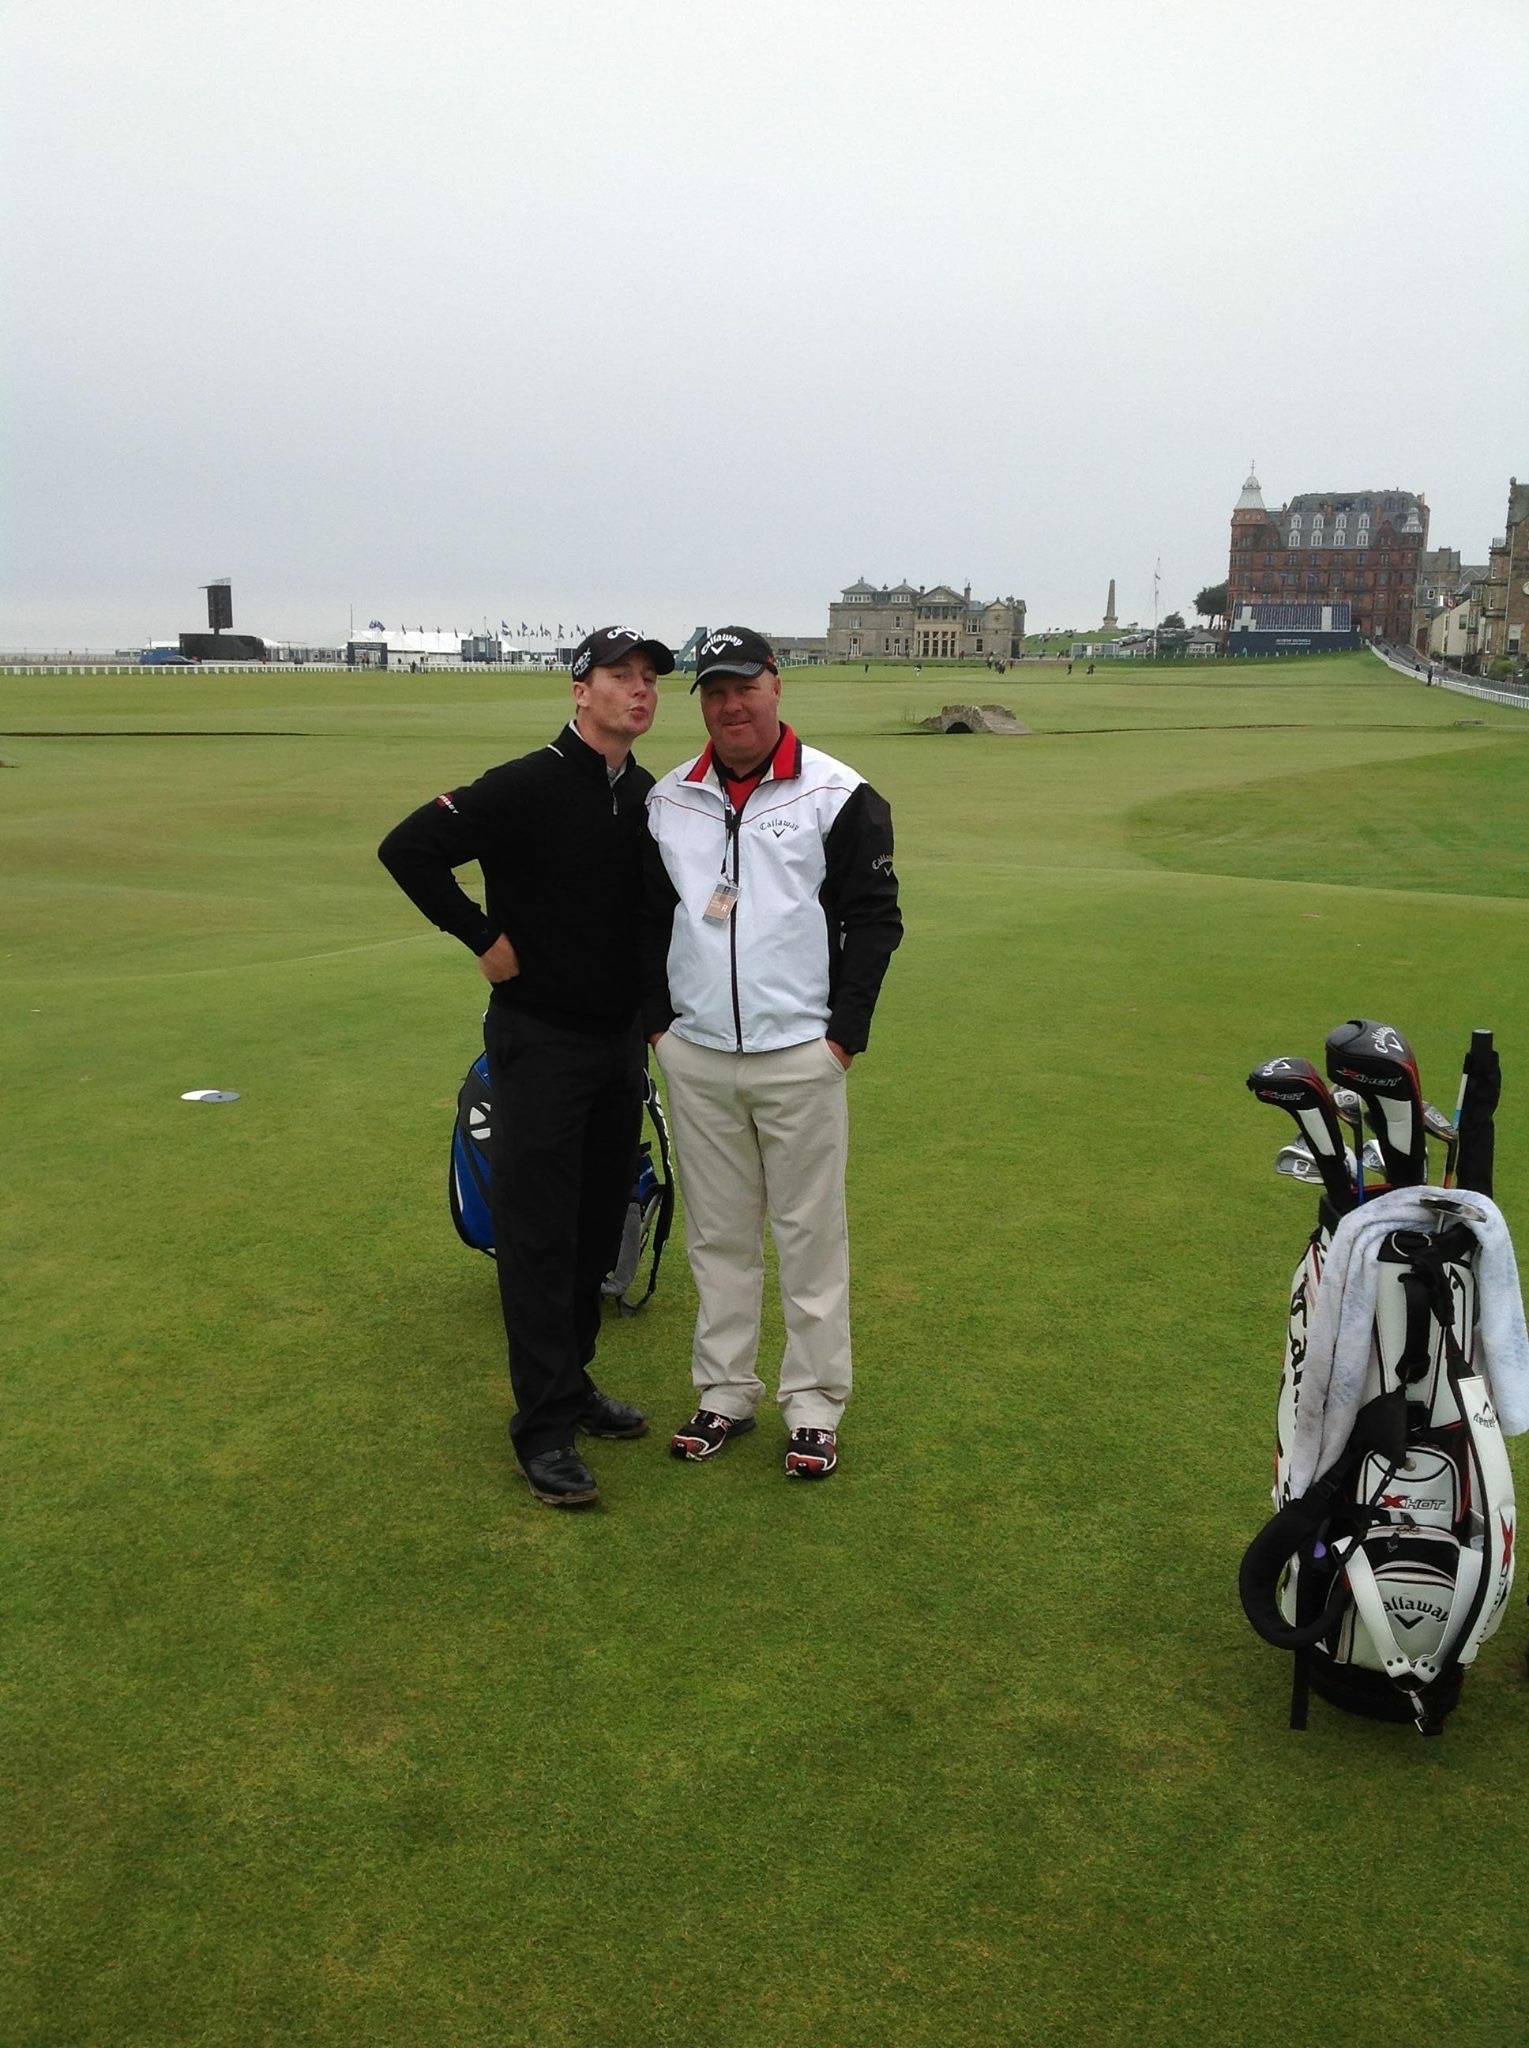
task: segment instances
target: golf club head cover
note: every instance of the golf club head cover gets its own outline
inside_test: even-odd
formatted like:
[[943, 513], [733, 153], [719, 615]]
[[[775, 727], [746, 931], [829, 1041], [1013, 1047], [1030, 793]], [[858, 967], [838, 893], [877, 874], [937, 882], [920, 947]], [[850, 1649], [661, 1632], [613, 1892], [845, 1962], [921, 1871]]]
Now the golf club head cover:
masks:
[[1351, 1019], [1330, 1033], [1325, 1044], [1327, 1076], [1353, 1089], [1363, 1099], [1382, 1152], [1388, 1181], [1394, 1186], [1422, 1185], [1427, 1179], [1426, 1130], [1423, 1114], [1423, 1098], [1416, 1060], [1406, 1039], [1392, 1026], [1372, 1020]]
[[1345, 1146], [1341, 1127], [1328, 1087], [1312, 1063], [1296, 1056], [1280, 1056], [1251, 1071], [1245, 1084], [1258, 1100], [1283, 1109], [1295, 1119], [1317, 1166], [1328, 1199], [1340, 1213], [1354, 1206], [1355, 1192], [1345, 1160]]

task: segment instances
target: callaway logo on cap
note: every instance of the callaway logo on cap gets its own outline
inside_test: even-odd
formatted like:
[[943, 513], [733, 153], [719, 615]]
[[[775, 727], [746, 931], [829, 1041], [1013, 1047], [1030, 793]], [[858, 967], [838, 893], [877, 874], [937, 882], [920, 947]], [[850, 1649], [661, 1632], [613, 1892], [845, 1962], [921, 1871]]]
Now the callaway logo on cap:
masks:
[[698, 650], [696, 675], [691, 687], [692, 691], [710, 676], [729, 674], [752, 677], [767, 669], [776, 673], [774, 650], [761, 635], [745, 627], [731, 626], [709, 633]]
[[638, 629], [627, 627], [609, 627], [595, 630], [580, 643], [570, 663], [571, 678], [576, 681], [582, 679], [592, 667], [615, 664], [635, 652], [646, 653], [659, 676], [673, 673], [676, 660], [671, 650], [661, 641], [645, 637]]

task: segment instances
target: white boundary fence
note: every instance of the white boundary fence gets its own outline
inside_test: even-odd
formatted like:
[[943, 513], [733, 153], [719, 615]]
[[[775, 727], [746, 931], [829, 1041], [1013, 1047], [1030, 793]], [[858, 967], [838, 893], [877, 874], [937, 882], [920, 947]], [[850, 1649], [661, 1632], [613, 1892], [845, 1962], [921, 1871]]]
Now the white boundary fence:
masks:
[[[1435, 666], [1432, 686], [1486, 701], [1504, 704], [1529, 710], [1529, 692], [1518, 692], [1469, 681], [1444, 668]], [[1368, 651], [1393, 670], [1419, 681], [1427, 680], [1427, 666], [1414, 659], [1396, 655], [1374, 643], [1368, 643]]]
[[[55, 665], [38, 663], [0, 664], [0, 675], [21, 676], [31, 675], [185, 677], [188, 681], [203, 675], [257, 674], [266, 675], [314, 673], [416, 675], [422, 680], [433, 674], [466, 674], [544, 675], [558, 671], [535, 663], [470, 663], [434, 664], [417, 672], [399, 667], [370, 670], [333, 663], [199, 663], [189, 667], [178, 664], [110, 663], [59, 663]], [[1516, 692], [1473, 682], [1436, 667], [1433, 686], [1475, 698], [1529, 710], [1529, 692]], [[1370, 641], [1368, 651], [1394, 671], [1420, 681], [1426, 679], [1426, 665]]]
[[194, 679], [207, 675], [337, 674], [407, 676], [423, 679], [436, 674], [483, 674], [540, 675], [560, 673], [556, 668], [535, 663], [438, 663], [416, 670], [399, 663], [385, 670], [337, 663], [146, 663], [0, 663], [0, 675], [46, 676], [59, 675], [108, 675]]

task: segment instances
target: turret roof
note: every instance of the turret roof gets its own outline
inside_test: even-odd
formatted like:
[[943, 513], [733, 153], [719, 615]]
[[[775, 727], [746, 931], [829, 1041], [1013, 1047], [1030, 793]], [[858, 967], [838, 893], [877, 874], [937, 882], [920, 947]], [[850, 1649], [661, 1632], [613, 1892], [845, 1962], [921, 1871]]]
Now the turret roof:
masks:
[[1251, 469], [1243, 485], [1241, 495], [1235, 509], [1240, 511], [1252, 509], [1262, 511], [1266, 509], [1261, 492], [1261, 487], [1255, 473]]

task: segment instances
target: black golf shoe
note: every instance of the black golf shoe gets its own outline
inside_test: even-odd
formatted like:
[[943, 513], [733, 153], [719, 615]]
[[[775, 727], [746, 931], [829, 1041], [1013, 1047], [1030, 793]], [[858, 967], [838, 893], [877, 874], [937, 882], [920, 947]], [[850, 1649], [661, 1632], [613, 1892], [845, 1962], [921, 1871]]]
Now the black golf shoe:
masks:
[[832, 1475], [837, 1465], [836, 1433], [832, 1430], [812, 1428], [798, 1428], [791, 1432], [785, 1460], [786, 1477], [808, 1480], [820, 1480]]
[[670, 1446], [671, 1456], [694, 1462], [704, 1461], [720, 1453], [730, 1439], [752, 1431], [756, 1425], [753, 1417], [734, 1418], [702, 1408], [697, 1410], [688, 1423], [674, 1433]]
[[534, 1498], [541, 1503], [564, 1507], [581, 1506], [599, 1501], [599, 1493], [594, 1477], [571, 1446], [562, 1446], [523, 1459], [521, 1468]]
[[645, 1435], [649, 1427], [648, 1418], [636, 1408], [618, 1401], [592, 1387], [575, 1419], [577, 1428], [592, 1437], [616, 1440], [637, 1438]]

